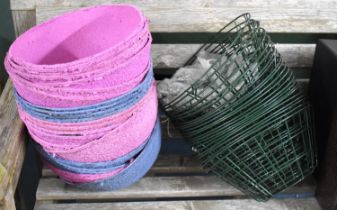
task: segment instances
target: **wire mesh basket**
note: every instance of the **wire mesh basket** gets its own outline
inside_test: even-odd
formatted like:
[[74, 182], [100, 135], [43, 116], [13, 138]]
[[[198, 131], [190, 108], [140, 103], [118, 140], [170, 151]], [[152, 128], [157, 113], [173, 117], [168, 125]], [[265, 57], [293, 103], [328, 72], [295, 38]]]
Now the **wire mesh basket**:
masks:
[[243, 14], [225, 26], [210, 42], [203, 45], [189, 60], [185, 65], [190, 65], [194, 63], [199, 53], [203, 51], [220, 56], [205, 73], [187, 89], [169, 103], [161, 103], [162, 108], [181, 132], [193, 145], [204, 167], [257, 200], [267, 200], [277, 193], [299, 182], [312, 173], [317, 164], [311, 112], [304, 96], [302, 96], [293, 74], [284, 63], [264, 29], [260, 27], [258, 22], [250, 18], [250, 14]]

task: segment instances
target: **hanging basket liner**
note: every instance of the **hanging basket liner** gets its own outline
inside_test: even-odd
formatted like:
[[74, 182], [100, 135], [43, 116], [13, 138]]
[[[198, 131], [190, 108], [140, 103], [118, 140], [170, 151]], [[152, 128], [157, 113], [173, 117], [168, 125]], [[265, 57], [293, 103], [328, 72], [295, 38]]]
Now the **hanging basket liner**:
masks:
[[[86, 8], [64, 14], [36, 26], [32, 28], [19, 37], [12, 45], [8, 52], [8, 56], [15, 58], [16, 62], [27, 66], [27, 68], [40, 69], [44, 71], [59, 69], [63, 69], [63, 71], [69, 67], [77, 68], [89, 63], [94, 59], [102, 57], [104, 60], [106, 55], [112, 53], [127, 41], [138, 34], [144, 26], [146, 20], [140, 11], [136, 7], [129, 5], [118, 4], [114, 5], [101, 6]], [[75, 70], [80, 72], [80, 69]]]
[[11, 77], [18, 92], [22, 97], [33, 104], [48, 107], [73, 107], [94, 104], [120, 95], [129, 91], [141, 82], [149, 69], [151, 37], [148, 28], [148, 23], [139, 10], [132, 6], [126, 5], [112, 5], [87, 8], [60, 16], [37, 26], [29, 30], [18, 38], [11, 46], [5, 61], [6, 68]]

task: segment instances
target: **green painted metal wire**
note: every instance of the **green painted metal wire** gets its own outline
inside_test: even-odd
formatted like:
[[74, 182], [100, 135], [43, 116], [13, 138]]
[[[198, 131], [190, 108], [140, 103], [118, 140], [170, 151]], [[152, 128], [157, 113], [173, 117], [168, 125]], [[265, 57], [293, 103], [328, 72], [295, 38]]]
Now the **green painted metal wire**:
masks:
[[186, 65], [193, 64], [198, 54], [202, 51], [220, 55], [217, 60], [206, 73], [181, 94], [168, 104], [161, 104], [162, 108], [185, 137], [192, 143], [203, 165], [213, 173], [257, 200], [267, 200], [277, 193], [299, 182], [312, 173], [317, 164], [315, 143], [312, 124], [311, 109], [299, 90], [293, 74], [284, 63], [265, 30], [260, 27], [258, 22], [250, 18], [250, 14], [243, 14], [228, 24], [211, 40], [203, 45], [188, 61]]

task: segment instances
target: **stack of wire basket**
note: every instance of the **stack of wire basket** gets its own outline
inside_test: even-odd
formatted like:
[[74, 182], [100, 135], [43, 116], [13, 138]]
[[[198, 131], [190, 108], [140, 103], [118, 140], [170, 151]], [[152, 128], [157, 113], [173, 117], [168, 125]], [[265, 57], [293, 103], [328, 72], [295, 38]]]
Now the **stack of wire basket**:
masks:
[[251, 19], [249, 14], [243, 14], [229, 23], [209, 42], [203, 45], [189, 60], [185, 65], [190, 65], [194, 63], [199, 53], [203, 51], [220, 56], [204, 74], [173, 100], [168, 103], [161, 103], [162, 108], [181, 132], [193, 145], [204, 167], [257, 200], [267, 200], [277, 193], [299, 182], [312, 173], [317, 164], [311, 110], [296, 82], [292, 71], [285, 65], [270, 38], [256, 20]]

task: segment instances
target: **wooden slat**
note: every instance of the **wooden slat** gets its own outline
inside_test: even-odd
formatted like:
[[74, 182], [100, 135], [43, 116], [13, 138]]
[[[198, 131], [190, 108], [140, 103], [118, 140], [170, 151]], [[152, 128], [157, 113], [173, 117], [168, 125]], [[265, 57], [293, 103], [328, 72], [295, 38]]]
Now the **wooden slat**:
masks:
[[[154, 68], [177, 68], [183, 65], [188, 59], [201, 45], [199, 44], [153, 44], [152, 49], [152, 55], [154, 62]], [[289, 67], [311, 67], [312, 65], [313, 57], [315, 49], [315, 44], [279, 44], [275, 46], [279, 51], [281, 53], [282, 57]], [[34, 26], [36, 21], [35, 16], [35, 11], [12, 11], [13, 20], [15, 28], [16, 35], [18, 36], [31, 27]]]
[[[127, 188], [118, 191], [102, 192], [87, 191], [75, 188], [67, 185], [62, 181], [55, 178], [41, 179], [39, 185], [38, 190], [36, 195], [37, 201], [56, 200], [70, 200], [74, 199], [79, 200], [105, 199], [114, 200], [126, 199], [128, 200], [143, 199], [176, 198], [200, 197], [229, 196], [243, 196], [242, 192], [241, 192], [230, 185], [213, 176], [171, 176], [169, 177], [145, 177], [135, 184]], [[311, 179], [287, 190], [285, 193], [295, 194], [302, 193], [313, 193], [315, 188], [315, 182]]]
[[[276, 0], [272, 1], [260, 0], [238, 0], [234, 1], [228, 0], [217, 1], [205, 0], [177, 0], [173, 2], [169, 1], [161, 0], [147, 0], [146, 3], [147, 7], [155, 8], [160, 6], [165, 7], [176, 7], [176, 6], [188, 8], [195, 7], [241, 7], [264, 8], [271, 8], [275, 7], [284, 8], [292, 8], [296, 7], [300, 3], [302, 8], [330, 8], [337, 5], [337, 1], [333, 0], [322, 0], [318, 1], [314, 0]], [[108, 0], [47, 0], [49, 1], [41, 0], [36, 0], [37, 6], [49, 6], [53, 7], [58, 6], [92, 6], [96, 5], [103, 4], [119, 3], [124, 1]], [[141, 0], [130, 0], [126, 2], [132, 4], [140, 6], [145, 2]]]
[[[183, 65], [194, 53], [201, 45], [199, 44], [152, 44], [152, 55], [154, 62], [154, 68], [177, 68]], [[315, 50], [315, 44], [277, 44], [276, 47], [279, 51], [281, 53], [282, 57], [289, 67], [311, 67]], [[36, 21], [35, 16], [35, 11], [12, 11], [13, 20], [15, 28], [16, 35], [18, 36], [31, 27], [34, 26]]]
[[36, 0], [10, 0], [10, 6], [11, 10], [34, 10], [36, 6]]
[[125, 199], [132, 200], [130, 199], [162, 198], [175, 197], [208, 196], [231, 195], [242, 195], [242, 193], [231, 186], [221, 181], [214, 177], [206, 176], [190, 176], [188, 177], [145, 177], [135, 184], [127, 188], [121, 190], [108, 192], [99, 192], [85, 191], [71, 187], [67, 187], [61, 180], [53, 178], [47, 179], [41, 179], [39, 185], [36, 197], [38, 201], [43, 200], [64, 200], [75, 199], [79, 200], [100, 199]]
[[[154, 63], [154, 68], [177, 68], [183, 65], [195, 52], [201, 45], [197, 44], [153, 44], [152, 49], [152, 55]], [[307, 67], [311, 67], [315, 50], [315, 44], [277, 44], [276, 46], [286, 64], [290, 67], [300, 67], [302, 68]]]
[[[199, 44], [152, 44], [152, 55], [154, 62], [154, 68], [177, 68], [183, 65], [188, 59], [201, 45]], [[281, 53], [282, 57], [289, 67], [311, 67], [315, 50], [315, 44], [277, 44], [276, 47], [279, 51]], [[36, 21], [35, 16], [35, 11], [12, 11], [13, 20], [15, 28], [16, 35], [18, 36], [31, 27], [35, 25]]]
[[[184, 64], [195, 52], [201, 45], [199, 44], [152, 44], [152, 55], [154, 63], [154, 68], [178, 68]], [[307, 67], [311, 67], [315, 50], [315, 44], [277, 44], [276, 47], [281, 54], [283, 59], [289, 67], [303, 68]], [[27, 12], [25, 11], [13, 11], [13, 15], [15, 27], [16, 34], [19, 35], [35, 24], [35, 20], [32, 16], [32, 11]]]
[[321, 210], [315, 198], [311, 198], [309, 199], [289, 199], [279, 200], [273, 199], [267, 202], [258, 202], [250, 199], [238, 200], [208, 200], [186, 201], [171, 201], [149, 202], [138, 202], [116, 203], [94, 203], [80, 204], [76, 203], [64, 204], [46, 204], [38, 205], [34, 208], [37, 210], [80, 210], [84, 209], [89, 210], [110, 210], [114, 209], [123, 210], [206, 210], [204, 209], [213, 210]]
[[[243, 6], [237, 7], [231, 7], [224, 4], [222, 7], [218, 6], [209, 6], [211, 1], [207, 1], [202, 6], [192, 4], [184, 6], [174, 1], [163, 3], [158, 1], [156, 5], [150, 6], [141, 1], [138, 1], [134, 3], [139, 6], [147, 17], [151, 20], [151, 31], [156, 32], [216, 32], [231, 20], [240, 14], [250, 12], [254, 18], [260, 21], [262, 26], [269, 32], [296, 32], [307, 33], [311, 32], [316, 33], [337, 33], [337, 13], [336, 8], [321, 8], [313, 7], [308, 9], [286, 8], [282, 8], [278, 6], [272, 6], [264, 8]], [[87, 6], [89, 1], [81, 1], [79, 5], [73, 6], [49, 6], [38, 6], [36, 9], [37, 22], [39, 23], [52, 17], [63, 13], [77, 9], [83, 6]]]
[[[206, 173], [206, 170], [202, 169], [200, 162], [193, 156], [170, 155], [165, 154], [167, 155], [160, 154], [154, 165], [148, 173], [148, 175], [152, 175], [151, 176], [155, 175], [166, 174], [166, 175], [171, 174], [197, 174]], [[57, 177], [57, 175], [53, 173], [50, 169], [44, 167], [42, 170], [42, 177], [45, 178]]]
[[[278, 7], [281, 8], [296, 8], [300, 4], [301, 8], [320, 8], [318, 9], [336, 7], [337, 4], [335, 0], [322, 0], [318, 1], [314, 0], [276, 0], [272, 1], [258, 0], [238, 0], [234, 1], [228, 0], [217, 1], [205, 0], [177, 0], [173, 2], [165, 0], [158, 1], [154, 0], [149, 0], [151, 1], [146, 1], [146, 6], [155, 8], [161, 6], [170, 7], [177, 5], [181, 7], [222, 7], [231, 7], [272, 8]], [[40, 6], [49, 6], [53, 7], [58, 6], [92, 6], [102, 4], [120, 3], [125, 1], [111, 0], [47, 0], [49, 1], [41, 0], [27, 0], [23, 2], [19, 0], [11, 0], [11, 9], [17, 9], [22, 10], [35, 8], [35, 5]], [[138, 5], [141, 6], [144, 1], [142, 0], [131, 0], [127, 3]]]
[[[189, 174], [189, 175], [193, 174], [197, 174], [206, 173], [206, 171], [201, 168], [203, 167], [199, 166], [190, 167], [182, 166], [177, 166], [163, 167], [159, 167], [155, 166], [151, 168], [152, 169], [148, 172], [147, 176], [150, 176], [164, 174], [176, 174], [174, 175], [181, 174]], [[57, 175], [47, 168], [43, 168], [42, 171], [42, 177], [47, 178], [57, 177]]]
[[[197, 173], [198, 174], [205, 173], [201, 166], [189, 167], [182, 166], [164, 167], [157, 167], [155, 166], [151, 168], [147, 175], [149, 176], [161, 174], [193, 174]], [[42, 177], [46, 178], [57, 177], [57, 175], [47, 168], [43, 168], [45, 169], [42, 169]]]
[[19, 118], [16, 108], [15, 100], [12, 91], [12, 82], [7, 82], [6, 86], [1, 96], [0, 101], [0, 204], [3, 204], [6, 196], [7, 192], [11, 191], [15, 191], [16, 186], [19, 178], [22, 165], [25, 154], [25, 148], [26, 144], [25, 137], [24, 126], [22, 122]]
[[12, 16], [14, 25], [15, 33], [16, 37], [20, 35], [27, 30], [36, 24], [36, 19], [35, 10], [15, 10], [17, 11], [12, 11]]

